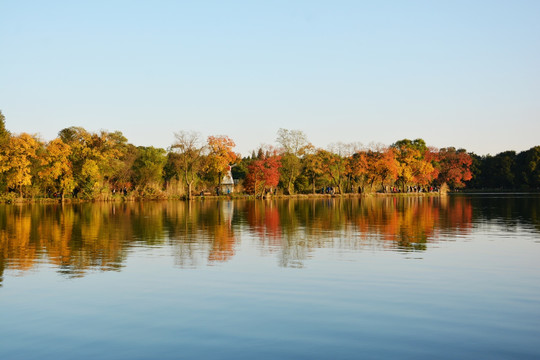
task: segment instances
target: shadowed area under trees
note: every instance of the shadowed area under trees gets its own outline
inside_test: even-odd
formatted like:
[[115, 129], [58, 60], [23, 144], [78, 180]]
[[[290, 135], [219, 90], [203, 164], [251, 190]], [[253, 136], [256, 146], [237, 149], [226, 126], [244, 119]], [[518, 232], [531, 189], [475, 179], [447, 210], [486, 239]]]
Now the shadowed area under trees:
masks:
[[12, 134], [6, 128], [4, 115], [0, 112], [0, 196], [3, 201], [11, 202], [20, 199], [75, 199], [90, 200], [191, 198], [195, 196], [219, 195], [223, 178], [232, 170], [235, 193], [255, 195], [259, 197], [277, 194], [340, 194], [436, 192], [442, 189], [520, 190], [531, 191], [540, 189], [540, 145], [519, 153], [507, 151], [494, 155], [481, 156], [453, 147], [438, 149], [427, 145], [423, 139], [402, 139], [388, 146], [380, 144], [366, 147], [356, 143], [351, 144], [337, 143], [325, 149], [314, 146], [303, 131], [282, 129], [277, 130], [276, 146], [262, 145], [245, 158], [234, 152], [235, 142], [227, 135], [212, 135], [205, 140], [198, 132], [180, 131], [175, 134], [175, 142], [167, 149], [131, 145], [120, 131], [107, 131], [91, 132], [81, 127], [71, 127], [60, 130], [57, 138], [47, 142], [27, 133]]

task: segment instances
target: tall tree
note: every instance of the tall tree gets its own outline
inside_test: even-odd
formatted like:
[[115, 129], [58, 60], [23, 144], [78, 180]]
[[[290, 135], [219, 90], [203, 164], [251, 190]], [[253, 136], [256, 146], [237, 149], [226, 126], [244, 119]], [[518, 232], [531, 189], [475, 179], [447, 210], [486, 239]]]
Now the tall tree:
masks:
[[257, 196], [262, 195], [267, 191], [272, 192], [279, 182], [280, 176], [279, 168], [281, 167], [281, 157], [275, 153], [263, 158], [254, 160], [248, 167], [248, 173], [245, 180], [244, 185], [247, 191], [252, 193]]
[[228, 170], [230, 165], [234, 164], [239, 158], [239, 157], [232, 149], [236, 146], [233, 140], [226, 136], [209, 136], [207, 141], [209, 154], [207, 158], [208, 162], [207, 164], [210, 175], [217, 179], [218, 186], [221, 186], [222, 179]]
[[36, 153], [41, 144], [32, 136], [26, 133], [19, 134], [21, 135], [11, 137], [3, 155], [6, 161], [4, 162], [1, 170], [6, 171], [7, 181], [7, 185], [12, 188], [20, 190], [18, 191], [21, 198], [23, 195], [23, 187], [32, 184], [32, 175], [31, 170], [32, 162], [36, 157]]
[[317, 152], [317, 156], [319, 157], [323, 172], [329, 176], [333, 185], [337, 187], [338, 193], [343, 194], [343, 186], [344, 176], [346, 172], [346, 160], [340, 155], [320, 148]]
[[5, 117], [1, 111], [0, 112], [0, 191], [5, 191], [7, 186], [7, 182], [6, 178], [5, 173], [1, 171], [2, 168], [8, 165], [7, 162], [7, 158], [5, 155], [9, 145], [9, 141], [12, 134], [6, 129], [5, 124]]
[[77, 193], [81, 192], [83, 197], [88, 198], [93, 198], [100, 188], [98, 183], [102, 178], [102, 174], [100, 173], [99, 164], [102, 160], [102, 156], [97, 147], [97, 135], [91, 133], [80, 127], [69, 127], [61, 130], [58, 134], [61, 140], [65, 143], [69, 145], [71, 149], [70, 160], [72, 164], [75, 183], [75, 188]]
[[312, 193], [315, 194], [316, 190], [316, 183], [319, 178], [324, 174], [324, 170], [321, 158], [318, 153], [309, 153], [304, 156], [302, 160], [303, 166], [304, 171], [310, 180], [312, 187]]
[[487, 188], [498, 188], [513, 189], [516, 184], [516, 151], [505, 151], [494, 156], [488, 155], [482, 158], [482, 174], [483, 182]]
[[8, 141], [11, 136], [11, 133], [6, 129], [5, 122], [5, 117], [0, 109], [0, 147], [7, 144]]
[[302, 164], [301, 159], [313, 147], [309, 142], [305, 133], [299, 130], [289, 130], [280, 128], [277, 133], [276, 142], [280, 145], [281, 161], [282, 167], [280, 168], [282, 180], [285, 184], [288, 194], [292, 194], [295, 192], [294, 183], [302, 171]]
[[97, 133], [91, 133], [81, 127], [71, 127], [60, 130], [59, 135], [60, 139], [71, 147], [72, 151], [70, 157], [73, 166], [73, 170], [77, 189], [82, 191], [83, 197], [92, 198], [101, 190], [109, 190], [112, 188], [119, 188], [126, 187], [129, 182], [126, 177], [130, 175], [130, 169], [133, 162], [135, 150], [133, 146], [127, 143], [127, 140], [120, 131], [109, 132], [104, 130]]
[[176, 153], [175, 160], [178, 171], [186, 185], [187, 198], [191, 199], [192, 186], [199, 177], [203, 167], [203, 159], [202, 157], [205, 147], [201, 142], [200, 134], [196, 132], [181, 131], [175, 134], [175, 141], [171, 147], [171, 151]]
[[151, 146], [139, 146], [137, 149], [137, 156], [133, 164], [133, 172], [136, 183], [139, 187], [140, 191], [145, 194], [149, 191], [155, 192], [157, 190], [161, 189], [163, 177], [163, 168], [167, 159], [165, 150]]
[[386, 191], [386, 186], [394, 183], [398, 177], [399, 171], [399, 162], [396, 160], [395, 149], [391, 147], [377, 146], [376, 148], [370, 149], [366, 152], [367, 171], [366, 176], [366, 180], [369, 185], [371, 191], [373, 191], [375, 184], [380, 183], [383, 191]]
[[428, 164], [423, 163], [425, 154], [428, 150], [424, 140], [422, 139], [416, 139], [412, 141], [408, 139], [404, 139], [398, 141], [390, 146], [395, 150], [397, 160], [399, 163], [399, 169], [397, 181], [404, 192], [406, 186], [409, 184], [417, 181], [419, 172], [429, 173], [430, 169]]
[[413, 167], [414, 177], [413, 181], [417, 184], [424, 186], [430, 185], [437, 178], [439, 174], [440, 169], [436, 166], [438, 163], [440, 158], [438, 149], [430, 147], [425, 149], [420, 159], [414, 163], [414, 169]]
[[300, 157], [303, 156], [311, 145], [308, 140], [307, 136], [303, 131], [299, 130], [289, 130], [281, 128], [278, 130], [276, 142], [282, 147], [282, 152], [290, 153]]
[[516, 160], [519, 174], [519, 180], [522, 187], [529, 188], [533, 188], [540, 189], [540, 146], [536, 146], [526, 151], [519, 153]]
[[63, 201], [66, 194], [64, 193], [73, 191], [75, 184], [71, 162], [69, 158], [71, 153], [71, 149], [69, 145], [64, 143], [60, 138], [57, 138], [48, 143], [44, 152], [41, 157], [40, 162], [42, 168], [38, 174], [46, 183], [54, 188], [54, 190], [60, 193], [61, 199]]
[[360, 186], [361, 192], [363, 192], [366, 183], [368, 171], [367, 153], [364, 151], [358, 151], [351, 156], [347, 158], [346, 169], [348, 175], [351, 179], [351, 183], [356, 186]]
[[440, 184], [446, 183], [453, 188], [460, 188], [465, 186], [465, 181], [468, 181], [472, 179], [471, 166], [473, 161], [471, 156], [463, 149], [457, 149], [450, 147], [441, 149], [440, 148], [438, 159], [439, 157], [440, 171], [437, 180]]
[[100, 170], [102, 173], [105, 180], [112, 186], [121, 179], [125, 177], [127, 169], [125, 164], [134, 161], [132, 154], [133, 154], [134, 149], [133, 145], [130, 145], [124, 135], [119, 131], [110, 132], [104, 131], [100, 131], [99, 136], [95, 138], [95, 142], [94, 145], [102, 155], [102, 160], [100, 163]]

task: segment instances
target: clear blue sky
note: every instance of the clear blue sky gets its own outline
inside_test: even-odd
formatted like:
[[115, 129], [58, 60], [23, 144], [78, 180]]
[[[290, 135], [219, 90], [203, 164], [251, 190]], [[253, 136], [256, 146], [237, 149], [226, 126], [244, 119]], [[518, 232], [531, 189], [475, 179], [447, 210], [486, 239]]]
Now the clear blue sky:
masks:
[[121, 130], [134, 145], [170, 146], [175, 130], [195, 130], [207, 135], [229, 135], [237, 144], [237, 151], [246, 154], [261, 143], [274, 143], [278, 128], [303, 130], [314, 144], [322, 148], [335, 141], [390, 144], [402, 138], [422, 138], [435, 147], [456, 146], [484, 155], [511, 149], [521, 151], [540, 144], [540, 1], [146, 1], [42, 1], [4, 0], [0, 2], [0, 107], [12, 132], [39, 133], [45, 141], [53, 139], [61, 128], [78, 125], [90, 130]]

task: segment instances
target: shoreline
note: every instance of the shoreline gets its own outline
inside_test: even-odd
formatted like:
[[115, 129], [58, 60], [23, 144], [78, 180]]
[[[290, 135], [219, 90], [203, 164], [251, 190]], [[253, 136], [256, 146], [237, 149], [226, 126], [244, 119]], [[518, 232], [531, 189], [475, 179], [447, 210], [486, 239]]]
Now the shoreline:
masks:
[[279, 194], [275, 195], [257, 196], [245, 194], [194, 196], [189, 200], [181, 196], [157, 197], [144, 197], [130, 196], [114, 197], [106, 199], [88, 199], [66, 198], [63, 201], [58, 198], [16, 198], [0, 199], [0, 204], [53, 204], [106, 203], [138, 202], [171, 201], [194, 201], [217, 200], [261, 200], [284, 199], [305, 199], [358, 198], [391, 197], [441, 197], [451, 195], [497, 194], [539, 194], [540, 192], [536, 191], [496, 191], [492, 190], [480, 191], [468, 190], [470, 191], [450, 191], [446, 193], [433, 192], [391, 193], [366, 193], [327, 194], [295, 194], [291, 195]]
[[51, 204], [58, 203], [62, 204], [95, 203], [105, 203], [110, 202], [114, 203], [129, 202], [162, 201], [193, 201], [216, 200], [261, 200], [284, 199], [310, 199], [353, 198], [386, 197], [437, 197], [449, 195], [447, 193], [429, 192], [425, 193], [369, 193], [355, 194], [351, 193], [341, 194], [299, 194], [287, 195], [283, 194], [273, 195], [267, 195], [262, 197], [245, 194], [195, 196], [188, 200], [184, 197], [139, 197], [133, 196], [121, 197], [117, 197], [106, 199], [83, 199], [65, 198], [63, 201], [58, 198], [19, 198], [1, 199], [0, 203], [7, 204]]

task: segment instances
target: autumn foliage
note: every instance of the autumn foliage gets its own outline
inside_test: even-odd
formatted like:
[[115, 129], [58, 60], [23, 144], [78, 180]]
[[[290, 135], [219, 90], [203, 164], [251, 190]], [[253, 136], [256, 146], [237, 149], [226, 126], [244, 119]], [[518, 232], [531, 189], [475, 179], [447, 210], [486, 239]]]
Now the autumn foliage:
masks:
[[444, 184], [454, 189], [470, 186], [481, 188], [530, 189], [540, 188], [540, 146], [518, 154], [513, 151], [483, 157], [452, 147], [438, 149], [427, 145], [423, 139], [402, 139], [388, 146], [382, 145], [363, 146], [356, 143], [347, 144], [337, 143], [326, 149], [314, 147], [302, 131], [279, 129], [276, 140], [277, 147], [263, 146], [244, 158], [234, 151], [236, 144], [230, 137], [223, 135], [207, 136], [206, 141], [196, 132], [181, 131], [175, 134], [175, 142], [167, 149], [131, 145], [120, 131], [109, 132], [103, 130], [93, 133], [81, 127], [69, 127], [61, 130], [56, 139], [46, 142], [31, 134], [12, 134], [5, 129], [5, 119], [0, 111], [0, 195], [3, 199], [49, 197], [106, 200], [114, 197], [147, 198], [188, 198], [203, 194], [220, 194], [223, 180], [231, 168], [237, 190], [258, 196], [267, 194], [324, 193], [338, 194], [380, 192], [413, 192], [436, 191]]
[[444, 148], [439, 151], [438, 158], [440, 168], [439, 170], [438, 183], [447, 183], [455, 187], [465, 187], [465, 182], [472, 179], [471, 167], [472, 163], [472, 159], [470, 155], [466, 153], [466, 151], [462, 149], [458, 150], [452, 147], [448, 148]]
[[238, 156], [232, 149], [236, 146], [233, 140], [226, 136], [209, 136], [207, 141], [209, 152], [207, 159], [208, 172], [215, 177], [219, 184], [225, 173], [228, 169], [230, 165], [236, 163]]
[[[203, 264], [230, 261], [235, 255], [239, 239], [238, 228], [256, 234], [265, 251], [278, 253], [281, 266], [301, 266], [302, 262], [311, 252], [324, 247], [335, 247], [355, 249], [374, 245], [391, 249], [426, 250], [430, 243], [438, 241], [438, 231], [463, 234], [469, 232], [473, 225], [472, 201], [464, 197], [454, 197], [449, 205], [447, 197], [432, 197], [425, 199], [414, 197], [371, 197], [358, 201], [335, 199], [331, 201], [314, 200], [302, 201], [291, 200], [202, 202], [131, 202], [120, 206], [108, 203], [59, 205], [37, 211], [34, 207], [4, 207], [0, 219], [3, 225], [0, 231], [0, 287], [4, 270], [29, 270], [43, 262], [44, 258], [54, 266], [61, 268], [63, 276], [76, 277], [92, 271], [113, 271], [123, 267], [132, 246], [167, 244], [173, 248], [177, 265], [191, 267]], [[530, 203], [531, 208], [519, 209], [530, 215], [536, 203]], [[499, 216], [510, 209], [503, 207], [496, 213], [490, 216]], [[377, 238], [375, 243], [364, 240]], [[238, 220], [233, 226], [233, 215]], [[342, 236], [333, 236], [337, 230]]]
[[272, 154], [253, 161], [248, 167], [248, 173], [246, 177], [244, 186], [246, 191], [257, 196], [262, 196], [267, 192], [271, 192], [275, 189], [279, 182], [280, 177], [281, 157], [275, 154]]

